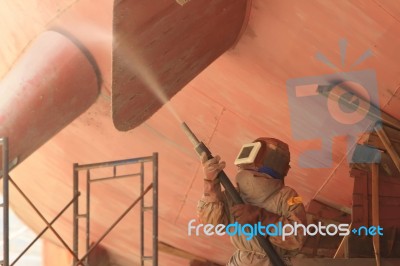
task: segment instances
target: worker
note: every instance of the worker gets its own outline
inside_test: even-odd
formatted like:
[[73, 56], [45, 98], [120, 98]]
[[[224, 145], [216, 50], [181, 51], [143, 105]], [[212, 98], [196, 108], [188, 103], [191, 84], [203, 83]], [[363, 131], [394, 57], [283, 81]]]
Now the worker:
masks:
[[[200, 223], [217, 225], [222, 224], [226, 225], [235, 223], [256, 225], [259, 221], [264, 226], [271, 224], [277, 225], [294, 224], [306, 225], [305, 208], [295, 190], [284, 185], [284, 178], [289, 171], [290, 153], [287, 144], [277, 139], [271, 138], [260, 138], [251, 143], [243, 146], [235, 162], [238, 167], [238, 171], [236, 177], [237, 189], [245, 204], [234, 205], [228, 194], [222, 190], [217, 174], [224, 169], [226, 163], [218, 156], [208, 160], [204, 152], [201, 157], [204, 173], [204, 193], [198, 204], [197, 210]], [[236, 234], [231, 236], [231, 242], [237, 249], [228, 262], [227, 266], [263, 266], [272, 265], [268, 256], [258, 243], [255, 237], [250, 240], [243, 234]], [[285, 264], [290, 265], [290, 258], [296, 255], [304, 242], [305, 237], [304, 230], [300, 227], [296, 235], [287, 236], [284, 241], [277, 233], [268, 237], [274, 248], [281, 257]]]

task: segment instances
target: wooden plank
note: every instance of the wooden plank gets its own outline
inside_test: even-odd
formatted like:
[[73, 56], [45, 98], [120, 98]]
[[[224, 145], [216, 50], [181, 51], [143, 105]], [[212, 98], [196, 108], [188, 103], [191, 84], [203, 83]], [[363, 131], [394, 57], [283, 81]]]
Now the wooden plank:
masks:
[[[379, 165], [377, 164], [371, 164], [372, 180], [372, 225], [376, 227], [379, 226], [379, 172]], [[381, 265], [380, 244], [379, 241], [380, 240], [379, 235], [380, 234], [377, 234], [373, 236], [373, 244], [376, 262], [376, 265], [379, 266]]]
[[386, 133], [384, 129], [380, 126], [375, 126], [375, 131], [376, 131], [384, 146], [386, 150], [389, 154], [396, 166], [399, 171], [400, 171], [400, 157], [398, 152], [394, 146], [393, 146], [390, 138]]
[[333, 220], [339, 223], [349, 223], [351, 219], [350, 215], [346, 213], [336, 209], [332, 207], [322, 203], [316, 200], [311, 200], [309, 204], [307, 209], [307, 213], [312, 215], [316, 218], [322, 220]]
[[[380, 196], [395, 197], [400, 197], [400, 179], [397, 177], [392, 177], [384, 175], [380, 178]], [[355, 179], [354, 182], [353, 190], [353, 194], [362, 194], [363, 192], [363, 184], [362, 180], [367, 178], [367, 172], [364, 172], [362, 175], [358, 174], [363, 172], [364, 171], [357, 172], [359, 171], [355, 172], [352, 169], [353, 173], [354, 174], [352, 174]], [[371, 194], [371, 187], [368, 188], [368, 193]], [[379, 173], [382, 174], [381, 170]]]
[[[382, 177], [396, 177], [396, 178], [400, 177], [400, 172], [391, 158], [390, 155], [386, 153], [382, 153], [381, 155], [381, 159], [379, 167], [379, 175]], [[351, 168], [354, 169], [367, 172], [370, 172], [369, 166], [370, 165], [365, 163], [361, 164], [362, 163], [359, 163], [355, 164], [351, 164]], [[352, 177], [354, 177], [354, 174], [352, 174]]]
[[369, 218], [368, 220], [369, 214], [369, 207], [368, 202], [369, 204], [368, 197], [368, 179], [370, 178], [364, 178], [361, 180], [362, 186], [362, 198], [363, 202], [362, 204], [364, 208], [363, 209], [363, 223], [365, 226], [369, 226]]
[[[354, 178], [353, 199], [352, 213], [353, 211], [352, 221], [354, 226], [362, 226], [360, 225], [368, 226], [372, 220], [369, 214], [372, 198], [371, 196], [373, 187], [371, 183], [370, 173], [357, 169], [352, 168], [351, 174]], [[380, 208], [379, 212], [380, 216], [380, 226], [398, 226], [400, 223], [400, 212], [392, 211], [400, 207], [400, 180], [396, 178], [384, 176], [379, 179], [379, 194]]]
[[[370, 145], [382, 150], [386, 150], [378, 135], [375, 131], [372, 131], [372, 132], [365, 134], [361, 140], [360, 144]], [[397, 151], [400, 151], [400, 131], [385, 125], [383, 125], [383, 129], [386, 133], [396, 148]]]
[[361, 206], [359, 206], [353, 207], [353, 208], [352, 212], [353, 210], [352, 224], [357, 227], [363, 225], [363, 214], [364, 212], [362, 204]]
[[395, 228], [394, 228], [386, 235], [389, 235], [387, 242], [388, 247], [387, 248], [389, 256], [392, 253], [396, 237], [396, 233], [397, 229]]

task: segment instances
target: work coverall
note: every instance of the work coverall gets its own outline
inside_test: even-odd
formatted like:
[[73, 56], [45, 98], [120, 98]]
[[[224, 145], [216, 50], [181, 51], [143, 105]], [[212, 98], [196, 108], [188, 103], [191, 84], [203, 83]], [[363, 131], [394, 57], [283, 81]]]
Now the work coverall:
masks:
[[[241, 196], [245, 203], [251, 204], [264, 209], [270, 212], [271, 221], [276, 224], [280, 222], [284, 224], [297, 222], [306, 225], [306, 220], [304, 206], [295, 190], [289, 187], [284, 185], [283, 181], [275, 179], [266, 174], [260, 173], [253, 171], [243, 170], [238, 173], [236, 178]], [[201, 223], [220, 224], [226, 224], [235, 223], [235, 219], [230, 210], [233, 205], [232, 201], [225, 191], [221, 191], [221, 184], [217, 183], [211, 184], [216, 193], [210, 196], [204, 194], [198, 205], [198, 216]], [[248, 241], [245, 235], [237, 235], [231, 236], [231, 241], [237, 250], [232, 256], [227, 264], [229, 266], [265, 266], [272, 265], [267, 254], [260, 246], [255, 237]], [[281, 236], [270, 236], [269, 239], [275, 249], [287, 265], [290, 265], [290, 258], [297, 254], [299, 249], [303, 244], [305, 238], [303, 230], [299, 230], [297, 235], [287, 236], [284, 242]]]

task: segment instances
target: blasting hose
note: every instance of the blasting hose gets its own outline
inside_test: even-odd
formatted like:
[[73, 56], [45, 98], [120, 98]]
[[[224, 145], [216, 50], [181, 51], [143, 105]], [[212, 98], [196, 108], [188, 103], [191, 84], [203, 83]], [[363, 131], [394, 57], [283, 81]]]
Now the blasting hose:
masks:
[[[270, 259], [274, 266], [283, 266], [285, 265], [280, 256], [276, 252], [268, 238], [266, 238], [260, 235], [256, 235], [256, 238], [261, 247], [262, 247]], [[218, 175], [219, 180], [235, 204], [244, 204], [244, 202], [230, 180], [227, 176], [224, 171], [220, 171]], [[201, 143], [187, 125], [186, 123], [182, 123], [182, 127], [185, 133], [193, 145], [195, 149], [199, 156], [204, 152], [207, 154], [207, 159], [212, 159], [213, 157], [210, 151], [202, 141]]]

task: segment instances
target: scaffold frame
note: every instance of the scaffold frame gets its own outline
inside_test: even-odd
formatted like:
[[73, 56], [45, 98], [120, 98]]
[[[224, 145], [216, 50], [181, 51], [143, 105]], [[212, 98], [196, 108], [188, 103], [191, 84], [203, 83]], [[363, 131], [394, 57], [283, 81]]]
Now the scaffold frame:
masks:
[[[158, 266], [158, 153], [153, 153], [152, 156], [115, 161], [111, 161], [84, 165], [73, 164], [73, 186], [74, 194], [79, 192], [79, 171], [86, 171], [86, 214], [79, 213], [79, 201], [74, 201], [73, 213], [74, 217], [73, 222], [73, 250], [77, 255], [79, 251], [79, 218], [86, 218], [86, 239], [85, 243], [86, 247], [86, 254], [79, 259], [74, 258], [73, 265], [77, 266], [84, 262], [88, 265], [88, 257], [91, 251], [97, 247], [100, 243], [111, 231], [129, 212], [140, 200], [140, 251], [141, 265], [143, 266], [145, 260], [152, 260], [154, 266]], [[94, 244], [90, 246], [90, 193], [91, 183], [131, 177], [135, 177], [140, 176], [140, 195], [126, 210]], [[153, 213], [153, 221], [152, 256], [145, 256], [144, 251], [144, 212], [151, 209]], [[117, 171], [116, 167], [123, 165], [134, 164], [140, 163], [140, 172], [126, 175], [117, 175]], [[144, 190], [144, 163], [152, 162], [153, 166], [152, 171], [153, 179], [151, 184]], [[92, 178], [90, 170], [98, 168], [106, 168], [113, 167], [113, 176], [97, 178]], [[144, 206], [144, 195], [151, 189], [153, 189], [153, 198], [151, 207]]]
[[[80, 165], [76, 163], [73, 166], [73, 197], [55, 217], [49, 222], [35, 205], [9, 175], [9, 147], [8, 138], [4, 137], [0, 139], [0, 145], [2, 148], [2, 171], [0, 171], [0, 175], [3, 179], [3, 201], [0, 205], [3, 209], [3, 258], [0, 262], [1, 266], [13, 266], [36, 242], [46, 231], [50, 229], [62, 244], [72, 257], [74, 266], [82, 265], [89, 266], [88, 261], [89, 255], [112, 230], [131, 210], [140, 200], [140, 251], [141, 265], [143, 266], [145, 260], [153, 260], [153, 266], [158, 266], [158, 153], [153, 153], [152, 156], [99, 163]], [[140, 195], [119, 217], [94, 244], [90, 246], [90, 183], [121, 178], [140, 176]], [[10, 183], [14, 186], [16, 190], [27, 202], [46, 225], [46, 226], [35, 238], [20, 254], [14, 261], [10, 263], [9, 234]], [[79, 171], [87, 170], [86, 183], [86, 207], [87, 213], [85, 216], [86, 220], [86, 254], [80, 258], [78, 250], [79, 240], [79, 219], [83, 216], [79, 214], [79, 198], [82, 194], [79, 190]], [[72, 204], [73, 210], [72, 249], [52, 226], [65, 212]], [[145, 256], [144, 251], [144, 212], [148, 210], [152, 210], [153, 226], [152, 256]], [[116, 167], [128, 164], [136, 164], [140, 163], [140, 173], [120, 176], [116, 176]], [[102, 167], [113, 167], [113, 176], [106, 178], [92, 179], [89, 170]], [[153, 179], [151, 184], [144, 189], [144, 163], [151, 161], [153, 165], [152, 170]], [[153, 189], [153, 200], [151, 208], [144, 206], [144, 195]]]

